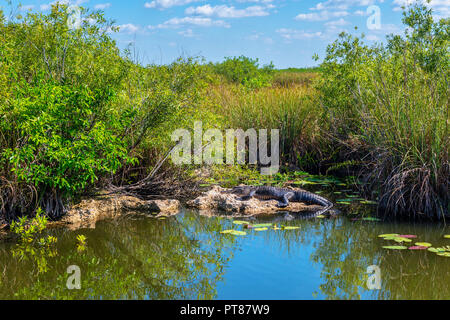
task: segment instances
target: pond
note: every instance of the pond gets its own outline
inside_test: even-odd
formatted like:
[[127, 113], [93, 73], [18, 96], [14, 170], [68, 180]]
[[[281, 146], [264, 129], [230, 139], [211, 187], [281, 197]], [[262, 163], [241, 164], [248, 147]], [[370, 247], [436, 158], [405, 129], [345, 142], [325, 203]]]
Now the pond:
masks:
[[[450, 245], [450, 240], [443, 236], [450, 233], [449, 226], [434, 224], [405, 223], [355, 219], [350, 215], [340, 215], [334, 218], [317, 219], [285, 219], [286, 212], [275, 216], [261, 216], [255, 219], [238, 218], [256, 224], [270, 223], [279, 226], [299, 227], [285, 229], [256, 231], [234, 223], [232, 218], [224, 216], [203, 216], [192, 210], [184, 209], [178, 215], [161, 219], [143, 214], [128, 215], [122, 218], [98, 222], [95, 229], [70, 230], [59, 228], [45, 231], [59, 240], [51, 251], [28, 252], [22, 259], [14, 254], [16, 243], [9, 241], [0, 242], [0, 299], [302, 299], [450, 299], [450, 259], [427, 250], [390, 250], [382, 247], [388, 245], [398, 245], [395, 241], [382, 239], [377, 235], [394, 233], [418, 236], [406, 247], [418, 242], [430, 242], [435, 248]], [[71, 274], [67, 269], [71, 264], [80, 268], [81, 288], [69, 290], [66, 285]], [[368, 279], [376, 274], [368, 272], [368, 266], [377, 266], [379, 271], [379, 288], [368, 288]], [[87, 238], [87, 247], [78, 252], [76, 236], [81, 234]], [[219, 233], [228, 229], [244, 231], [246, 236]], [[356, 210], [371, 210], [367, 205]]]

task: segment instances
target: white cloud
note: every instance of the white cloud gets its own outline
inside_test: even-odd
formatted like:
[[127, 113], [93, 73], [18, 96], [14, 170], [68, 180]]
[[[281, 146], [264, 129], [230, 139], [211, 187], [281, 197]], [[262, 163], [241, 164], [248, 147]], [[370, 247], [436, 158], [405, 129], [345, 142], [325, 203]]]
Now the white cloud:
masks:
[[378, 0], [380, 1], [374, 0], [329, 0], [327, 1], [318, 3], [315, 7], [310, 8], [310, 10], [319, 10], [317, 11], [326, 10], [331, 10], [329, 9], [338, 10], [346, 10], [350, 8], [350, 7], [361, 6], [366, 6], [366, 7], [374, 4], [378, 2], [384, 2], [384, 0]]
[[273, 2], [273, 0], [237, 0], [237, 2], [242, 3], [261, 3], [265, 4]]
[[145, 8], [154, 8], [161, 9], [161, 10], [176, 6], [181, 6], [196, 2], [203, 1], [201, 0], [155, 0], [150, 2], [146, 2], [144, 5]]
[[354, 13], [354, 15], [359, 16], [366, 16], [367, 14], [367, 12], [362, 10], [356, 10]]
[[132, 33], [136, 33], [140, 29], [139, 26], [137, 26], [133, 24], [129, 23], [130, 24], [123, 24], [118, 26], [120, 32]]
[[284, 39], [289, 40], [302, 40], [306, 39], [319, 38], [323, 35], [322, 32], [307, 32], [303, 30], [299, 30], [282, 28], [275, 31], [280, 34]]
[[332, 21], [325, 23], [325, 26], [330, 27], [338, 27], [350, 24], [350, 23], [342, 18], [341, 19], [333, 21]]
[[298, 14], [295, 18], [295, 20], [314, 21], [324, 21], [328, 20], [332, 18], [336, 18], [348, 16], [350, 14], [346, 11], [330, 11], [324, 10], [317, 13], [316, 12], [310, 13], [302, 13]]
[[104, 3], [102, 4], [98, 4], [94, 6], [95, 9], [102, 10], [106, 9], [110, 7], [111, 7], [111, 3]]
[[190, 7], [185, 10], [185, 13], [189, 15], [193, 15], [216, 16], [222, 18], [237, 18], [259, 16], [266, 16], [270, 14], [266, 9], [266, 7], [258, 6], [251, 6], [244, 9], [237, 9], [233, 6], [229, 7], [225, 5], [212, 6], [208, 4], [207, 5], [196, 7]]
[[204, 27], [210, 27], [214, 26], [221, 27], [225, 27], [227, 28], [231, 26], [225, 22], [221, 20], [212, 20], [211, 18], [199, 17], [186, 17], [182, 18], [173, 18], [164, 22], [164, 23], [154, 26], [149, 26], [149, 29], [155, 29], [174, 28], [178, 28], [187, 25], [192, 25]]
[[188, 29], [184, 30], [177, 33], [185, 37], [194, 37], [195, 35], [193, 31], [191, 30], [193, 29]]

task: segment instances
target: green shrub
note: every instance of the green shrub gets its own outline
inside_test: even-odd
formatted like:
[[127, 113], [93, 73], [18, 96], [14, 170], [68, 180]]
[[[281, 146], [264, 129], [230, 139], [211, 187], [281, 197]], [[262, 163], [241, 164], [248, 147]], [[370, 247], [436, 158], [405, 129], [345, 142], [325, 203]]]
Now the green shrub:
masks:
[[253, 59], [243, 56], [239, 57], [227, 57], [223, 62], [215, 64], [214, 67], [215, 72], [225, 77], [229, 81], [233, 83], [238, 83], [252, 89], [257, 88], [265, 87], [270, 85], [274, 71], [274, 67], [272, 63], [259, 68], [258, 59]]

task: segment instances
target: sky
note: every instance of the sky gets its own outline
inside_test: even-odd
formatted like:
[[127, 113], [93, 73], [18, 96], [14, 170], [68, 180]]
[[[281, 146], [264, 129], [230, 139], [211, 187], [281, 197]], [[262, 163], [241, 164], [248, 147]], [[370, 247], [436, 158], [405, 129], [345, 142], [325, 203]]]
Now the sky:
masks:
[[[276, 68], [301, 67], [312, 67], [319, 63], [313, 60], [313, 54], [319, 55], [319, 62], [323, 59], [327, 45], [333, 42], [341, 31], [359, 35], [364, 32], [368, 44], [385, 40], [385, 34], [402, 34], [404, 29], [401, 22], [402, 14], [401, 6], [410, 3], [412, 0], [324, 0], [320, 1], [302, 0], [108, 0], [63, 0], [62, 2], [97, 10], [103, 10], [107, 18], [115, 20], [121, 31], [110, 35], [116, 40], [119, 47], [124, 49], [132, 43], [141, 63], [167, 64], [179, 57], [203, 57], [208, 61], [218, 62], [226, 57], [243, 55], [253, 58], [258, 58], [261, 65], [273, 62]], [[20, 3], [22, 12], [28, 10], [49, 12], [52, 3], [47, 0], [14, 0], [14, 5]], [[432, 0], [430, 5], [436, 18], [450, 18], [450, 0]]]

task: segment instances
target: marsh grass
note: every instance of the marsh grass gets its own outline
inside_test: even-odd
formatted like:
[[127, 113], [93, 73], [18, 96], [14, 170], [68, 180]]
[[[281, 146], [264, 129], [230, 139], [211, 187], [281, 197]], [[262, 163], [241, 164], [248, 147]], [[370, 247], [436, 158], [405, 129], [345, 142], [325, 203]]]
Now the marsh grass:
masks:
[[273, 76], [272, 85], [276, 87], [288, 88], [298, 86], [306, 86], [311, 85], [314, 80], [318, 77], [318, 73], [312, 72], [297, 72], [281, 71], [283, 72], [278, 72]]
[[319, 142], [319, 122], [320, 112], [317, 108], [317, 97], [312, 88], [305, 86], [299, 86], [288, 88], [266, 88], [249, 91], [239, 86], [224, 85], [214, 87], [211, 92], [214, 109], [221, 115], [226, 127], [246, 130], [250, 128], [271, 130], [272, 129], [280, 129], [280, 151], [283, 162], [295, 163], [300, 159], [308, 157], [310, 152]]

